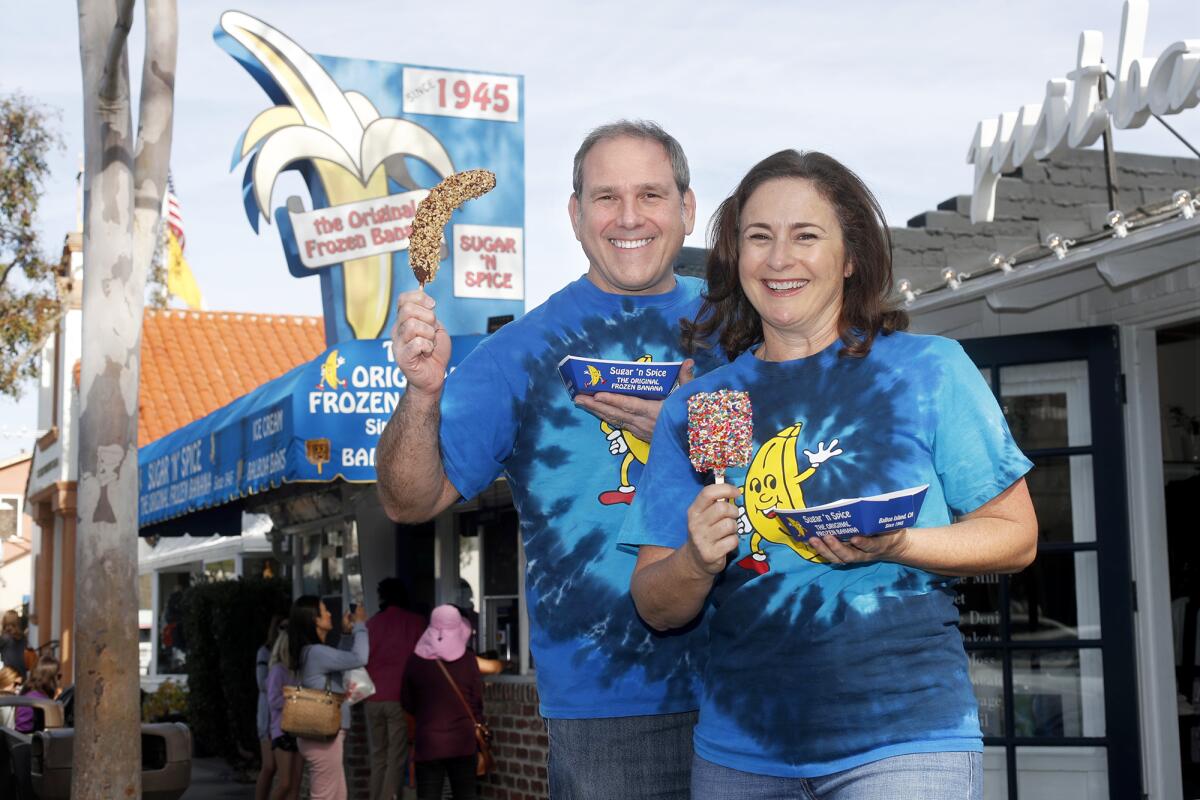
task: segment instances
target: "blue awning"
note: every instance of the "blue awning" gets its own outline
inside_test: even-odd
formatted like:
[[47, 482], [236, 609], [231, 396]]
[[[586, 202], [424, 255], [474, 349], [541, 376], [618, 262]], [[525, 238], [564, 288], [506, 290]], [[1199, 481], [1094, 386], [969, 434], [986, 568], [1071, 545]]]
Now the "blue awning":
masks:
[[[139, 525], [140, 529], [292, 482], [329, 482], [339, 478], [351, 482], [374, 482], [375, 445], [407, 382], [392, 358], [390, 339], [344, 341], [317, 357], [204, 417], [139, 449]], [[482, 335], [452, 337], [452, 369], [483, 339]]]

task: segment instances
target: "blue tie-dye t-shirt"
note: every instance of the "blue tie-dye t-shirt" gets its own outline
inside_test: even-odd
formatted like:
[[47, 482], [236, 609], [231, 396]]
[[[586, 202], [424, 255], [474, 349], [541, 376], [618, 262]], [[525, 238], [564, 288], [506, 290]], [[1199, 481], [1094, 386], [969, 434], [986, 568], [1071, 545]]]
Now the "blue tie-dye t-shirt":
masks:
[[474, 497], [502, 473], [508, 477], [519, 518], [527, 564], [526, 581], [531, 651], [537, 675], [542, 715], [551, 718], [595, 718], [671, 713], [695, 709], [706, 634], [701, 625], [688, 632], [665, 635], [655, 633], [638, 618], [628, 588], [636, 556], [616, 549], [616, 540], [645, 463], [648, 446], [630, 433], [608, 427], [571, 401], [556, 368], [565, 355], [620, 360], [680, 361], [679, 318], [695, 316], [703, 283], [681, 276], [671, 292], [650, 297], [607, 294], [583, 277], [549, 298], [545, 303], [482, 342], [448, 378], [442, 402], [441, 447], [446, 476], [464, 498]]
[[1032, 467], [1018, 448], [985, 381], [956, 341], [900, 333], [878, 337], [867, 358], [838, 358], [839, 342], [806, 359], [764, 363], [751, 352], [679, 389], [663, 405], [646, 474], [620, 537], [622, 546], [649, 544], [677, 548], [687, 539], [687, 509], [710, 476], [696, 473], [688, 459], [686, 398], [694, 393], [726, 388], [749, 391], [753, 413], [753, 456], [748, 467], [728, 469], [726, 480], [741, 488], [742, 535], [737, 554], [716, 580], [711, 594], [710, 649], [695, 740], [696, 753], [711, 762], [748, 772], [784, 777], [818, 777], [897, 754], [982, 750], [981, 736], [950, 578], [888, 562], [831, 567], [785, 532], [773, 508], [806, 507], [929, 484], [915, 527], [940, 526], [987, 503]]

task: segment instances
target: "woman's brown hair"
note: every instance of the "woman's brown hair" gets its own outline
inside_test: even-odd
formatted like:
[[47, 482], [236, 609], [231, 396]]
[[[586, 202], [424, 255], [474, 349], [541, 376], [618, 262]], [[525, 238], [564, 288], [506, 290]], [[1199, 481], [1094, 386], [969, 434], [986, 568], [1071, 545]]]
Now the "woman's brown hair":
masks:
[[730, 361], [763, 340], [762, 320], [743, 292], [739, 276], [740, 214], [754, 191], [766, 182], [777, 179], [800, 179], [810, 181], [825, 200], [833, 206], [842, 231], [847, 261], [854, 265], [852, 274], [844, 280], [842, 306], [837, 329], [843, 346], [838, 354], [853, 357], [867, 356], [878, 333], [888, 334], [908, 327], [908, 314], [888, 304], [893, 282], [891, 238], [882, 209], [873, 194], [855, 173], [827, 154], [814, 151], [801, 152], [789, 149], [772, 154], [755, 165], [718, 209], [708, 231], [710, 253], [706, 265], [707, 290], [695, 320], [682, 322], [683, 344], [688, 353], [718, 340]]
[[50, 655], [43, 655], [29, 673], [25, 682], [25, 694], [34, 691], [39, 691], [47, 697], [53, 699], [57, 695], [60, 665], [58, 660]]

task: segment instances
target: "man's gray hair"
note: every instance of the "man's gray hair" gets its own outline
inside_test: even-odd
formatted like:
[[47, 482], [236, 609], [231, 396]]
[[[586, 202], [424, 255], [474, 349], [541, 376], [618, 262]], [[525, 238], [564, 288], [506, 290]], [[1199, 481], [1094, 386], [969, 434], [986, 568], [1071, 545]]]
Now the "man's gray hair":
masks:
[[573, 172], [573, 189], [575, 197], [580, 198], [583, 186], [583, 163], [587, 154], [594, 146], [602, 141], [622, 137], [628, 137], [651, 140], [660, 144], [665, 149], [671, 164], [674, 180], [682, 198], [690, 186], [690, 172], [686, 156], [679, 142], [654, 122], [645, 120], [629, 120], [623, 119], [594, 128], [585, 138], [574, 157]]

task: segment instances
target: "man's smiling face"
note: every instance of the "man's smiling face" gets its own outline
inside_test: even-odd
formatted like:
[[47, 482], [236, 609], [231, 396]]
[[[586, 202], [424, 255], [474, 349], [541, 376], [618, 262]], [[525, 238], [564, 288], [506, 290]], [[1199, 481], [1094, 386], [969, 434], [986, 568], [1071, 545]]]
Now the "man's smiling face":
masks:
[[685, 237], [694, 228], [695, 200], [690, 188], [681, 198], [665, 147], [654, 140], [621, 136], [598, 142], [584, 157], [582, 190], [579, 196], [571, 195], [569, 208], [573, 229], [589, 261], [588, 279], [604, 291], [621, 294], [661, 294], [674, 288], [674, 278], [671, 268]]

